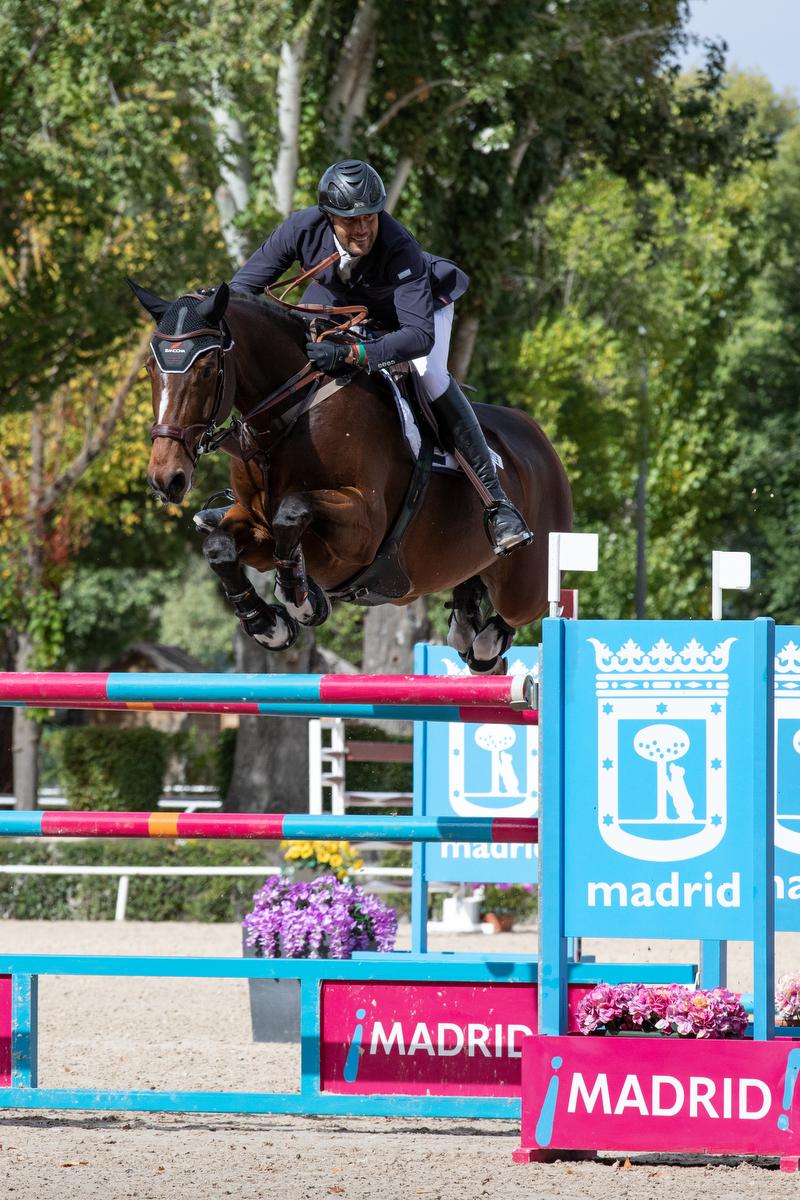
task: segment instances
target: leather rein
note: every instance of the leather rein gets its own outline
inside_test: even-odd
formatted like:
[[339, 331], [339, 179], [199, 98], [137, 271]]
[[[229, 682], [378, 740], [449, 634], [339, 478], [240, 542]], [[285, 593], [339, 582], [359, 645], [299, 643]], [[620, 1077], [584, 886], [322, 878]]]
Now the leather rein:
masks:
[[[230, 425], [225, 425], [234, 408], [236, 375], [234, 362], [225, 363], [226, 355], [232, 356], [235, 344], [223, 319], [219, 328], [205, 328], [181, 334], [166, 334], [156, 330], [152, 337], [167, 342], [179, 342], [198, 337], [213, 337], [218, 343], [209, 349], [216, 354], [217, 372], [214, 400], [210, 415], [201, 421], [182, 426], [156, 422], [150, 429], [151, 441], [162, 438], [180, 442], [194, 466], [201, 456], [223, 447], [227, 453], [246, 462], [265, 452], [259, 446], [260, 433], [252, 428], [253, 419], [272, 411], [287, 399], [323, 379], [325, 374], [308, 363], [261, 401], [240, 421], [232, 417]], [[306, 317], [345, 318], [330, 328], [315, 334], [314, 341], [348, 332], [353, 326], [367, 320], [367, 309], [362, 305], [342, 306], [290, 303], [283, 298], [293, 289], [340, 260], [338, 251], [284, 283], [278, 296], [269, 285], [264, 290], [267, 296], [280, 307]], [[318, 400], [343, 385], [338, 381], [308, 395], [301, 411], [311, 407], [315, 395]], [[197, 428], [202, 431], [198, 440], [192, 445], [192, 435]], [[193, 298], [206, 299], [194, 292]]]

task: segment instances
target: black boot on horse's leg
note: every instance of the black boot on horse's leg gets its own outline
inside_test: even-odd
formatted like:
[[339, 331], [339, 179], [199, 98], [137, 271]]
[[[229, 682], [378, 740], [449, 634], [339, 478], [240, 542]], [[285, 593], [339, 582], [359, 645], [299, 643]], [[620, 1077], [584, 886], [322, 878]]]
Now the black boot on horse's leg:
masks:
[[274, 555], [276, 566], [275, 595], [296, 621], [305, 626], [312, 627], [323, 624], [331, 613], [331, 604], [325, 592], [307, 575], [300, 539], [313, 518], [313, 511], [308, 497], [300, 493], [283, 497], [273, 520], [273, 534], [275, 541]]
[[244, 631], [259, 644], [270, 650], [288, 649], [296, 640], [298, 635], [298, 625], [284, 608], [268, 604], [259, 596], [239, 565], [235, 542], [231, 536], [221, 530], [216, 530], [208, 535], [203, 544], [203, 552], [208, 563], [220, 580], [226, 597], [231, 603]]
[[534, 537], [522, 516], [507, 497], [499, 481], [485, 437], [472, 407], [456, 381], [451, 377], [447, 390], [431, 404], [442, 433], [449, 435], [455, 449], [466, 461], [486, 494], [484, 498], [485, 510], [484, 518], [487, 534], [497, 554], [504, 555], [530, 543]]
[[515, 631], [498, 615], [494, 615], [486, 623], [476, 637], [465, 659], [472, 674], [507, 674], [507, 663], [504, 656], [513, 641]]
[[444, 606], [452, 609], [448, 623], [447, 644], [458, 652], [460, 657], [465, 661], [474, 641], [484, 624], [484, 616], [481, 605], [486, 593], [485, 586], [477, 575], [454, 587], [452, 601]]

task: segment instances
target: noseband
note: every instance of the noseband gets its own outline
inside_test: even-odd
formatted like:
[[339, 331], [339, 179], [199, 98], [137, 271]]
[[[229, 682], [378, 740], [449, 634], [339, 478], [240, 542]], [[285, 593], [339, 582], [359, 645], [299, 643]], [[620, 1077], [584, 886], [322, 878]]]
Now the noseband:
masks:
[[[214, 399], [211, 414], [207, 419], [184, 426], [156, 423], [150, 429], [151, 442], [162, 437], [181, 443], [194, 466], [200, 456], [216, 449], [220, 440], [227, 436], [227, 432], [219, 429], [232, 413], [235, 390], [235, 370], [224, 370], [224, 355], [233, 348], [234, 342], [224, 322], [220, 328], [204, 328], [181, 334], [168, 334], [155, 330], [150, 343], [157, 361], [161, 365], [152, 338], [168, 343], [184, 342], [201, 337], [213, 337], [218, 344], [200, 351], [195, 358], [213, 351], [217, 361], [217, 374]], [[203, 430], [195, 445], [191, 445], [191, 436], [195, 429]], [[183, 370], [188, 370], [194, 361], [193, 358]]]

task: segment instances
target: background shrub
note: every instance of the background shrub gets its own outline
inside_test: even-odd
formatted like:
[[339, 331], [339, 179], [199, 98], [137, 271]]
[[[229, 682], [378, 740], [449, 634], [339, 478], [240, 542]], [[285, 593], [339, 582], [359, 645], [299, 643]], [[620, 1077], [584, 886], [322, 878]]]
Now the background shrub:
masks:
[[120, 728], [101, 726], [84, 726], [65, 729], [60, 744], [61, 764], [60, 775], [69, 804], [74, 809], [111, 811], [116, 810], [136, 811], [155, 809], [162, 794], [170, 744], [170, 736], [148, 727]]

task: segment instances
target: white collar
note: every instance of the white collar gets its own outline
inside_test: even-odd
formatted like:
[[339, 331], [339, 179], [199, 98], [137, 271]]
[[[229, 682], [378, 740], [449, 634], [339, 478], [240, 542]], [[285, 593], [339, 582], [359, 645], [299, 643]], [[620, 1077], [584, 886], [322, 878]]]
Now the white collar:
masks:
[[337, 269], [340, 279], [344, 282], [348, 282], [354, 265], [358, 256], [350, 255], [343, 247], [334, 233], [334, 238], [335, 246], [340, 256], [340, 260]]

